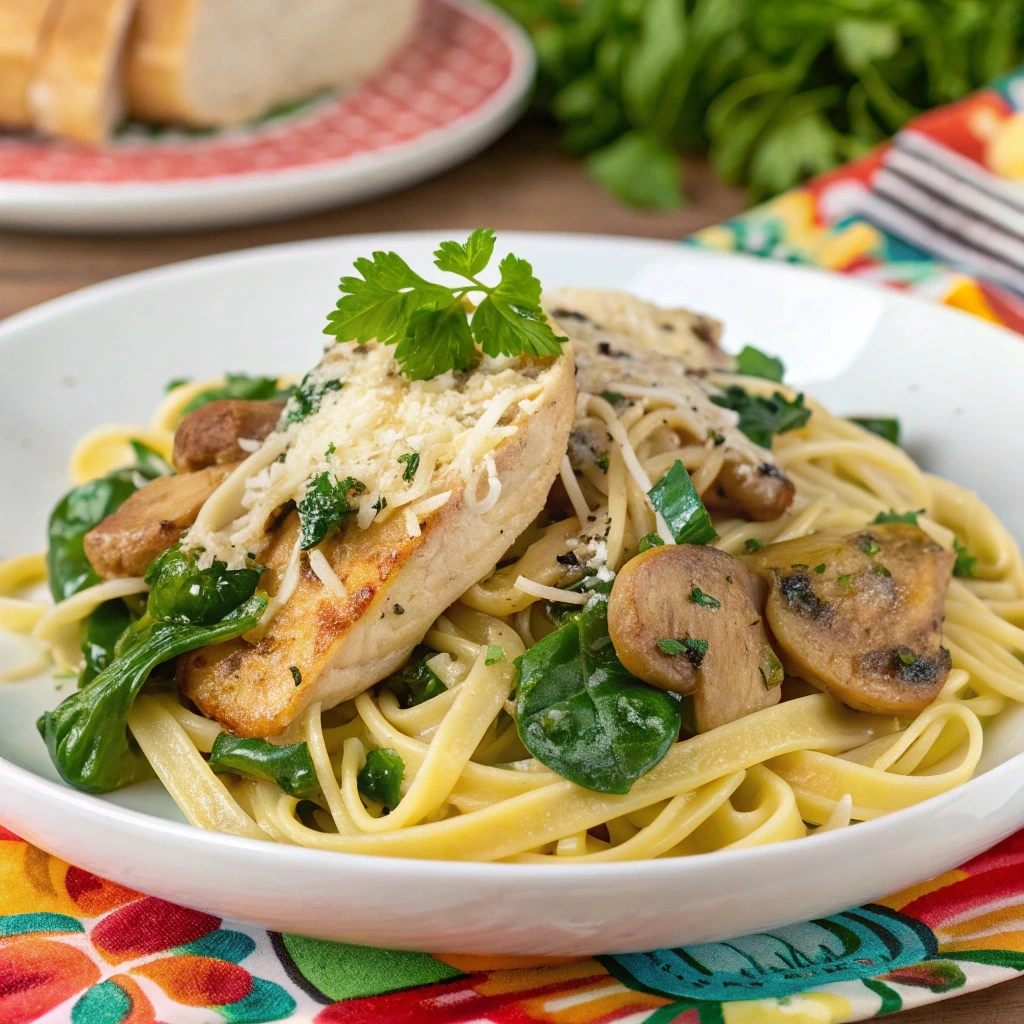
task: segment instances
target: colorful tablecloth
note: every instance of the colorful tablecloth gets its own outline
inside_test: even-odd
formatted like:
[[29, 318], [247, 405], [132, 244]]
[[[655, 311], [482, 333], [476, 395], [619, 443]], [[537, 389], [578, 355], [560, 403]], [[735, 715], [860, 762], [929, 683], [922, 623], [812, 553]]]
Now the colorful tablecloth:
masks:
[[[740, 939], [644, 954], [562, 961], [391, 952], [267, 932], [136, 893], [58, 860], [0, 828], [0, 1024], [24, 1024], [45, 1019], [59, 1024], [208, 1024], [212, 1021], [341, 1024], [831, 1024], [885, 1014], [990, 985], [1024, 973], [1024, 831], [956, 870], [875, 903], [824, 919]], [[698, 232], [687, 243], [824, 266], [920, 294], [1024, 331], [1024, 192], [1014, 181], [1024, 177], [1024, 74], [1006, 79], [958, 104], [922, 116], [887, 147], [726, 223]]]

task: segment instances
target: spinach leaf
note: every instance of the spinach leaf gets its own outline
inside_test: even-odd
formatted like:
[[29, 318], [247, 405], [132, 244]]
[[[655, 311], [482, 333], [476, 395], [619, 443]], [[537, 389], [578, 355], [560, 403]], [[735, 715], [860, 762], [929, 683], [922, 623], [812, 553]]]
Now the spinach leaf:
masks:
[[99, 605], [86, 619], [81, 646], [84, 662], [79, 679], [79, 687], [85, 686], [98, 676], [115, 659], [115, 645], [132, 623], [132, 618], [123, 600], [111, 600]]
[[742, 375], [758, 377], [779, 383], [783, 381], [784, 371], [784, 365], [779, 357], [772, 357], [757, 349], [748, 345], [737, 356], [737, 372]]
[[348, 516], [357, 512], [357, 507], [348, 502], [349, 493], [359, 494], [365, 492], [365, 485], [351, 476], [339, 482], [332, 473], [326, 471], [317, 475], [308, 483], [305, 495], [297, 507], [300, 518], [301, 548], [307, 550], [314, 547], [325, 539], [331, 531]]
[[398, 672], [385, 679], [382, 686], [392, 690], [403, 708], [413, 707], [445, 692], [447, 688], [444, 683], [427, 664], [428, 659], [433, 658], [437, 652], [421, 645], [415, 648], [409, 662]]
[[64, 781], [80, 790], [91, 793], [108, 792], [144, 778], [150, 773], [145, 757], [128, 741], [127, 717], [142, 685], [156, 666], [191, 650], [232, 639], [255, 627], [266, 605], [266, 599], [254, 597], [213, 625], [197, 625], [175, 622], [156, 622], [136, 632], [130, 646], [88, 685], [66, 698], [55, 710], [44, 713], [37, 721], [37, 727], [47, 746], [51, 759]]
[[851, 421], [871, 432], [896, 445], [900, 444], [901, 427], [899, 419], [882, 417], [848, 417]]
[[665, 542], [657, 533], [650, 533], [641, 538], [638, 544], [638, 553], [642, 553], [653, 547], [659, 546], [663, 546]]
[[284, 745], [273, 744], [263, 739], [242, 738], [225, 733], [217, 735], [208, 764], [214, 772], [230, 772], [248, 779], [273, 782], [289, 795], [298, 798], [313, 798], [320, 794], [320, 788], [315, 769], [306, 742]]
[[519, 678], [515, 719], [521, 739], [531, 754], [558, 774], [587, 789], [609, 793], [627, 793], [635, 781], [657, 764], [677, 739], [681, 723], [679, 698], [641, 682], [625, 670], [616, 655], [607, 630], [607, 599], [598, 595], [579, 613], [516, 659]]
[[680, 460], [676, 460], [670, 469], [648, 493], [654, 507], [661, 515], [671, 530], [677, 543], [706, 544], [716, 539], [717, 535], [708, 512], [696, 491], [690, 476]]
[[[252, 377], [245, 374], [235, 374], [227, 373], [225, 377], [225, 383], [206, 390], [193, 397], [183, 409], [183, 416], [213, 401], [230, 399], [239, 400], [278, 400], [290, 398], [294, 388], [279, 389], [276, 377]], [[176, 381], [170, 383], [177, 385]]]
[[302, 381], [289, 398], [278, 429], [284, 430], [292, 424], [301, 422], [318, 411], [326, 394], [342, 389], [342, 382], [336, 379], [317, 381], [311, 373], [306, 375]]
[[393, 810], [401, 800], [401, 783], [404, 777], [404, 763], [401, 757], [395, 750], [388, 748], [373, 748], [367, 752], [365, 764], [358, 774], [357, 781], [359, 791], [365, 798], [384, 805], [389, 811]]
[[182, 551], [180, 544], [176, 544], [156, 558], [147, 569], [145, 580], [151, 586], [147, 606], [150, 615], [157, 621], [211, 626], [253, 595], [262, 575], [263, 567], [258, 565], [238, 570], [228, 570], [224, 562], [215, 560], [210, 568], [198, 569], [196, 555]]
[[138, 470], [150, 480], [162, 476], [176, 475], [176, 471], [159, 452], [143, 442], [132, 439], [129, 443], [135, 455]]
[[804, 427], [811, 415], [811, 410], [804, 405], [804, 397], [801, 393], [792, 403], [777, 391], [771, 399], [749, 394], [744, 388], [733, 384], [721, 394], [712, 396], [712, 401], [719, 406], [731, 409], [739, 414], [739, 428], [755, 443], [770, 450], [773, 435]]
[[121, 505], [138, 489], [140, 471], [129, 469], [118, 469], [101, 478], [84, 483], [72, 489], [61, 499], [52, 512], [48, 524], [47, 568], [50, 590], [55, 601], [59, 602], [100, 581], [84, 553], [84, 536]]

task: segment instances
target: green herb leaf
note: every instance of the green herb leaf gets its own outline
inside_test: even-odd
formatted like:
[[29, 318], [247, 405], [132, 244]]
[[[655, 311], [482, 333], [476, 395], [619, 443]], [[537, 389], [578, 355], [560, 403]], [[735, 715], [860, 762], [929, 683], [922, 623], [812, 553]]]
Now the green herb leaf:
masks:
[[123, 600], [111, 600], [99, 605], [85, 620], [81, 649], [84, 661], [79, 678], [79, 687], [86, 686], [114, 661], [116, 644], [132, 623], [132, 618]]
[[401, 783], [404, 777], [405, 769], [404, 763], [397, 751], [389, 748], [374, 748], [367, 751], [365, 764], [358, 774], [357, 781], [359, 792], [367, 799], [381, 804], [391, 812], [401, 800]]
[[764, 542], [757, 538], [748, 538], [745, 542], [745, 548], [747, 552], [754, 553], [760, 550], [764, 547]]
[[347, 517], [357, 512], [357, 506], [349, 502], [349, 494], [359, 494], [365, 492], [365, 485], [351, 476], [339, 481], [331, 472], [325, 471], [313, 477], [307, 486], [305, 495], [297, 506], [300, 519], [300, 541], [302, 550], [309, 550], [320, 543]]
[[683, 653], [686, 649], [685, 645], [680, 641], [672, 638], [663, 638], [656, 641], [656, 646], [665, 654], [671, 656], [675, 656]]
[[782, 684], [785, 678], [785, 673], [783, 665], [775, 653], [769, 648], [766, 652], [763, 662], [759, 667], [759, 673], [766, 689], [771, 689]]
[[694, 586], [691, 590], [690, 595], [691, 602], [715, 611], [721, 608], [721, 602], [698, 587]]
[[410, 452], [399, 456], [397, 462], [406, 464], [403, 473], [403, 480], [409, 482], [413, 481], [419, 466], [420, 460], [420, 453]]
[[678, 737], [680, 726], [680, 706], [675, 696], [640, 682], [628, 673], [617, 658], [607, 630], [607, 600], [597, 596], [579, 613], [516, 659], [519, 678], [515, 716], [520, 737], [531, 754], [553, 771], [585, 788], [606, 793], [628, 793], [634, 782], [658, 763]]
[[185, 378], [176, 378], [167, 382], [164, 389], [167, 394], [191, 382], [191, 378], [183, 377]]
[[465, 246], [453, 241], [442, 242], [435, 254], [435, 265], [441, 270], [469, 278], [479, 275], [487, 266], [493, 254], [495, 243], [495, 232], [491, 229], [476, 229], [469, 237]]
[[867, 535], [860, 540], [859, 547], [860, 551], [870, 557], [873, 557], [881, 551], [881, 547], [878, 541], [872, 535]]
[[873, 417], [850, 417], [851, 421], [882, 438], [896, 445], [900, 443], [901, 428], [899, 419], [895, 418]]
[[127, 718], [139, 690], [155, 667], [188, 651], [230, 640], [255, 627], [266, 605], [266, 599], [254, 597], [213, 625], [195, 625], [176, 622], [156, 622], [134, 633], [130, 647], [105, 668], [91, 683], [68, 697], [53, 711], [45, 712], [36, 723], [45, 742], [52, 761], [66, 783], [89, 794], [109, 792], [151, 775], [147, 760], [127, 738]]
[[898, 513], [893, 510], [886, 512], [879, 513], [873, 521], [873, 524], [898, 523], [903, 523], [916, 526], [918, 525], [918, 515], [925, 513], [924, 508], [916, 511], [910, 511]]
[[679, 155], [653, 135], [642, 132], [632, 132], [622, 136], [614, 142], [592, 154], [586, 163], [592, 176], [612, 193], [630, 205], [651, 209], [674, 209], [683, 205], [682, 178], [682, 167]]
[[820, 563], [814, 567], [814, 572], [820, 575], [825, 573], [827, 567], [825, 563]]
[[660, 513], [669, 527], [677, 543], [706, 544], [716, 539], [717, 535], [708, 512], [696, 491], [691, 478], [680, 460], [676, 460], [670, 469], [652, 488], [649, 494], [653, 507]]
[[760, 350], [748, 345], [743, 348], [736, 358], [736, 367], [738, 374], [762, 378], [778, 383], [782, 382], [784, 374], [784, 365], [778, 357], [769, 356]]
[[663, 546], [665, 542], [657, 533], [650, 533], [641, 538], [638, 544], [638, 552], [642, 553], [653, 547], [659, 546]]
[[957, 578], [974, 578], [975, 568], [979, 557], [971, 555], [966, 545], [958, 538], [954, 537], [953, 546], [956, 557], [953, 573]]
[[207, 569], [198, 569], [196, 554], [182, 551], [180, 544], [176, 544], [156, 558], [147, 569], [144, 580], [151, 586], [146, 609], [157, 622], [173, 622], [197, 625], [212, 625], [249, 599], [255, 593], [264, 568], [258, 565], [240, 570], [228, 570], [225, 562], [216, 561]]
[[82, 484], [69, 491], [53, 509], [48, 522], [47, 572], [50, 590], [55, 601], [59, 602], [100, 581], [84, 553], [84, 538], [87, 533], [120, 507], [142, 484], [163, 474], [163, 470], [157, 463], [148, 460], [135, 467], [115, 470], [103, 477]]
[[143, 442], [133, 439], [128, 442], [135, 455], [137, 467], [149, 480], [162, 476], [176, 475], [176, 471], [167, 460], [154, 449]]
[[803, 394], [798, 395], [797, 399], [791, 402], [778, 392], [770, 399], [750, 394], [739, 385], [731, 385], [720, 395], [712, 395], [712, 401], [719, 406], [731, 409], [739, 414], [739, 429], [755, 443], [770, 450], [774, 434], [802, 428], [811, 417], [811, 410], [805, 407]]
[[[184, 416], [213, 401], [222, 400], [279, 400], [286, 399], [292, 394], [293, 388], [279, 388], [277, 378], [227, 373], [225, 377], [225, 383], [203, 391], [193, 397], [183, 408]], [[187, 380], [171, 381], [167, 386], [168, 391], [187, 382]]]
[[299, 798], [314, 798], [321, 793], [315, 769], [306, 742], [284, 745], [273, 744], [263, 739], [241, 738], [222, 732], [216, 737], [208, 763], [213, 772], [229, 772], [251, 780], [273, 782], [288, 795]]
[[485, 665], [489, 666], [505, 659], [505, 650], [499, 645], [488, 645], [485, 660]]
[[295, 686], [302, 686], [302, 675], [300, 670], [295, 664], [289, 667], [290, 673], [292, 676]]
[[[500, 283], [490, 287], [478, 279], [493, 255], [495, 239], [491, 229], [477, 229], [463, 245], [453, 241], [442, 242], [434, 260], [439, 269], [463, 276], [470, 284], [455, 288], [432, 283], [419, 276], [395, 253], [375, 252], [371, 259], [360, 258], [354, 264], [361, 277], [347, 276], [340, 281], [342, 296], [335, 311], [330, 314], [325, 332], [345, 341], [365, 342], [375, 338], [385, 344], [396, 345], [395, 357], [403, 374], [414, 379], [428, 379], [450, 370], [467, 371], [478, 359], [478, 348], [488, 355], [558, 355], [565, 339], [554, 334], [540, 305], [541, 286], [528, 262], [509, 253], [500, 263]], [[462, 300], [472, 293], [483, 294], [470, 320]]]
[[436, 656], [436, 652], [424, 646], [419, 646], [414, 651], [408, 663], [398, 672], [384, 680], [382, 687], [392, 690], [403, 708], [416, 706], [445, 692], [447, 688], [444, 683], [428, 665], [427, 661]]
[[665, 655], [674, 656], [684, 654], [695, 669], [700, 669], [709, 646], [708, 641], [695, 638], [685, 638], [681, 640], [670, 638], [657, 640], [656, 645]]
[[315, 379], [310, 372], [288, 398], [278, 429], [283, 430], [293, 424], [302, 422], [318, 411], [326, 395], [340, 390], [343, 386], [341, 381], [331, 378], [324, 380]]

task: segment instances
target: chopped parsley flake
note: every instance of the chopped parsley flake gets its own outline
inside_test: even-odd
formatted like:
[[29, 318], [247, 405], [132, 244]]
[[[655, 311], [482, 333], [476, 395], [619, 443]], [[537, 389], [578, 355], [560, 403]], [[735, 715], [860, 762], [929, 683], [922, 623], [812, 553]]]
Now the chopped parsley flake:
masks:
[[607, 473], [609, 466], [609, 454], [606, 450], [600, 457], [596, 459], [596, 463], [603, 472]]
[[861, 539], [859, 546], [860, 551], [869, 557], [873, 557], [881, 551], [881, 546], [874, 537], [868, 535]]
[[956, 554], [956, 560], [953, 572], [954, 576], [961, 578], [972, 578], [974, 575], [975, 567], [978, 561], [978, 557], [970, 554], [966, 545], [955, 537], [953, 543], [953, 547]]
[[297, 666], [293, 665], [289, 667], [289, 669], [294, 681], [295, 686], [300, 686], [302, 683], [302, 677], [301, 672]]
[[488, 645], [485, 660], [485, 665], [489, 666], [504, 660], [505, 656], [504, 649], [499, 645]]
[[710, 610], [715, 611], [721, 608], [721, 602], [712, 596], [706, 593], [698, 587], [694, 586], [691, 590], [690, 597], [691, 602], [710, 609]]
[[679, 640], [672, 638], [664, 638], [657, 641], [656, 645], [665, 655], [674, 656], [684, 654], [695, 669], [700, 668], [709, 647], [708, 641], [695, 638], [686, 638]]
[[819, 575], [824, 573], [826, 570], [826, 563], [820, 563], [814, 567], [814, 572]]
[[748, 538], [745, 542], [745, 547], [748, 552], [753, 553], [761, 550], [764, 546], [764, 542], [757, 538]]
[[898, 513], [893, 510], [879, 513], [873, 521], [873, 524], [902, 523], [918, 526], [918, 515], [923, 514], [925, 510], [921, 509], [916, 511], [909, 511], [902, 513]]
[[659, 546], [663, 546], [665, 542], [657, 533], [650, 533], [641, 538], [638, 545], [638, 549], [639, 553], [643, 553], [653, 547]]
[[410, 452], [399, 456], [397, 462], [406, 464], [403, 473], [403, 480], [407, 482], [412, 482], [420, 465], [420, 455], [415, 452]]

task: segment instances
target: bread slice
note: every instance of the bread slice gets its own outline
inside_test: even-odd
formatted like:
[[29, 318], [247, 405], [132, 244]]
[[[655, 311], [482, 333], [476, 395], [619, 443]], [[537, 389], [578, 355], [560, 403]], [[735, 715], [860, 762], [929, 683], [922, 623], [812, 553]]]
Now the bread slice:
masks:
[[[555, 359], [485, 359], [481, 368], [459, 380], [410, 382], [392, 372], [377, 383], [371, 375], [373, 361], [392, 366], [390, 351], [374, 343], [366, 347], [336, 346], [333, 372], [346, 380], [335, 406], [312, 417], [299, 433], [276, 479], [287, 480], [291, 462], [305, 449], [323, 453], [328, 429], [347, 473], [360, 466], [372, 472], [371, 444], [388, 460], [409, 441], [401, 424], [451, 440], [434, 448], [424, 439], [422, 461], [411, 485], [431, 481], [414, 505], [384, 518], [397, 504], [392, 500], [364, 530], [355, 520], [318, 546], [344, 592], [331, 591], [303, 554], [292, 588], [287, 585], [299, 530], [299, 516], [293, 511], [269, 536], [269, 546], [262, 549], [254, 533], [252, 542], [268, 570], [262, 582], [278, 601], [287, 594], [266, 632], [251, 644], [246, 638], [192, 652], [179, 660], [176, 679], [182, 691], [207, 715], [241, 736], [277, 736], [314, 701], [330, 707], [359, 693], [400, 667], [440, 614], [473, 584], [487, 576], [513, 541], [541, 511], [566, 449], [575, 406], [575, 381], [571, 346]], [[468, 485], [463, 465], [492, 430], [501, 434], [487, 473], [473, 472]], [[498, 421], [489, 420], [487, 401], [452, 412], [459, 395], [488, 395], [505, 409]], [[217, 550], [217, 537], [203, 534], [199, 523], [189, 538], [208, 552]], [[509, 395], [532, 383], [532, 400], [505, 404]], [[423, 427], [395, 412], [394, 396], [409, 415], [421, 415]], [[379, 405], [391, 428], [379, 428], [372, 409]], [[409, 518], [415, 507], [424, 507], [415, 530], [410, 533]], [[249, 546], [244, 519], [230, 526]], [[377, 488], [370, 486], [361, 498], [372, 501]], [[442, 403], [447, 423], [435, 414]]]
[[363, 79], [384, 65], [412, 32], [420, 0], [302, 0], [301, 4], [280, 0], [142, 0], [128, 49], [126, 85], [132, 116], [144, 120], [216, 127], [243, 123], [280, 106]]
[[123, 116], [124, 108], [121, 73], [124, 44], [138, 0], [61, 0], [52, 26], [34, 69], [27, 93], [27, 100], [34, 126], [41, 133], [94, 145], [102, 144]]
[[34, 64], [52, 17], [59, 5], [57, 0], [1, 0], [0, 5], [0, 126], [16, 129], [31, 128], [32, 119], [26, 100], [26, 93]]

